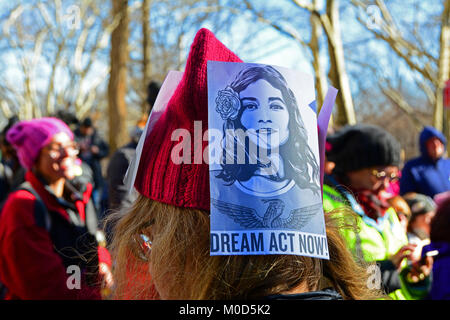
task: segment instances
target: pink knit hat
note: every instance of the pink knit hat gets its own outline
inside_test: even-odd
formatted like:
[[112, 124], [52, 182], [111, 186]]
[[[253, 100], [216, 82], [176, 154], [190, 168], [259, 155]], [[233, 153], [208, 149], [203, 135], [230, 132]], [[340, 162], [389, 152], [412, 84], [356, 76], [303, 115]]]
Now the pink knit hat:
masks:
[[[165, 111], [156, 123], [146, 140], [143, 149], [135, 182], [135, 187], [139, 193], [153, 200], [181, 207], [195, 208], [210, 211], [209, 168], [207, 163], [194, 164], [194, 149], [191, 153], [192, 157], [191, 164], [175, 164], [171, 159], [171, 151], [178, 141], [171, 141], [172, 132], [177, 129], [185, 129], [194, 134], [194, 121], [202, 121], [202, 136], [208, 128], [207, 73], [207, 61], [241, 62], [243, 61], [227, 48], [207, 29], [200, 29], [196, 35], [188, 57], [184, 74], [182, 79], [170, 100]], [[202, 141], [202, 151], [207, 146], [208, 142]]]
[[73, 134], [69, 127], [62, 121], [56, 118], [47, 117], [45, 118], [34, 119], [27, 121], [20, 121], [8, 130], [6, 138], [9, 143], [16, 149], [19, 160], [22, 166], [29, 170], [32, 168], [38, 156], [41, 149], [49, 143], [54, 135], [61, 132], [67, 133], [72, 141], [74, 137]]

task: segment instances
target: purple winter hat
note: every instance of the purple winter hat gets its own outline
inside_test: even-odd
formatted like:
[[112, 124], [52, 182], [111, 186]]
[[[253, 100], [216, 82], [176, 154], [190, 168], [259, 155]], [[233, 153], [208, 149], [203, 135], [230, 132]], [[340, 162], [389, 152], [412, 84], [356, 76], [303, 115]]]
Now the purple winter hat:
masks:
[[61, 132], [67, 133], [72, 141], [74, 137], [73, 134], [69, 127], [62, 121], [56, 118], [48, 117], [43, 118], [20, 121], [9, 129], [6, 136], [7, 141], [16, 149], [19, 160], [22, 166], [29, 170], [32, 168], [38, 156], [41, 149], [49, 143], [54, 135]]

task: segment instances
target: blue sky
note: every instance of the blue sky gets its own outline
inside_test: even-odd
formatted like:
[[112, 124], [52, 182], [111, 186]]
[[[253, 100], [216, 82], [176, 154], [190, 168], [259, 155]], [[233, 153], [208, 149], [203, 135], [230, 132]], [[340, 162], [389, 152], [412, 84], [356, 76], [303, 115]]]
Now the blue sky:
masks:
[[[240, 52], [239, 43], [251, 23], [252, 27], [255, 23], [248, 15], [238, 19], [230, 30], [220, 32], [217, 36], [222, 42], [235, 52], [246, 62], [251, 62], [269, 64], [290, 68], [313, 74], [310, 53], [292, 40], [270, 28], [264, 28], [264, 31], [256, 34], [248, 45], [253, 49], [249, 52]], [[341, 18], [342, 35], [345, 46], [355, 43], [353, 53], [361, 52], [358, 56], [362, 59], [376, 59], [382, 68], [381, 73], [389, 75], [396, 71], [401, 73], [403, 78], [412, 83], [412, 74], [405, 63], [394, 59], [396, 70], [392, 70], [392, 59], [386, 46], [378, 41], [366, 40], [371, 37], [355, 20], [356, 11], [348, 6], [349, 0], [341, 0], [342, 11]], [[421, 10], [412, 10], [414, 4], [420, 3], [420, 0], [392, 0], [385, 2], [397, 12], [402, 12], [401, 20], [406, 22], [416, 17], [423, 21], [429, 16], [429, 12], [437, 12], [442, 4], [440, 0], [428, 0], [422, 3]], [[15, 55], [4, 50], [0, 55], [2, 60], [2, 66], [3, 73], [0, 79], [8, 78], [11, 83], [21, 82]], [[300, 10], [294, 11], [289, 9], [291, 17], [288, 22], [295, 25], [298, 18], [298, 34], [307, 40], [309, 36], [308, 21]], [[0, 0], [0, 17], [4, 16], [5, 12], [19, 3], [29, 1], [9, 0]], [[362, 84], [350, 78], [352, 91], [355, 95], [361, 86], [373, 86], [374, 77], [370, 78], [370, 72], [366, 71], [369, 78]], [[185, 56], [187, 56], [189, 48], [195, 34], [195, 30], [190, 30], [184, 39]], [[99, 59], [94, 69], [101, 70], [109, 65], [107, 59]], [[359, 68], [347, 61], [348, 72], [359, 73]], [[42, 63], [39, 76], [45, 78], [48, 73], [48, 68]], [[65, 75], [59, 74], [57, 83], [62, 86], [67, 80]], [[322, 51], [322, 61], [327, 65], [328, 61], [327, 51]], [[62, 1], [65, 7], [78, 0]], [[271, 5], [280, 3], [278, 1], [271, 1]], [[47, 85], [45, 80], [41, 84], [43, 88]], [[430, 49], [435, 51], [438, 47], [434, 46]], [[203, 27], [211, 27], [207, 22]], [[139, 0], [132, 0], [131, 3]], [[264, 25], [260, 25], [262, 30]], [[274, 11], [274, 15], [278, 14]]]

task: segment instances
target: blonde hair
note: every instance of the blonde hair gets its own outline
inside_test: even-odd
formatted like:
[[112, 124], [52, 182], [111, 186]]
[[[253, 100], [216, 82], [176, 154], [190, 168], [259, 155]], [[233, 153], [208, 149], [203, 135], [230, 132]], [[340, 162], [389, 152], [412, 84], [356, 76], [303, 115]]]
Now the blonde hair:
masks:
[[[300, 285], [304, 285], [311, 292], [331, 285], [345, 299], [373, 299], [382, 297], [380, 290], [372, 290], [367, 287], [367, 266], [356, 263], [337, 230], [350, 225], [347, 219], [331, 218], [331, 214], [326, 214], [326, 225], [330, 257], [330, 261], [296, 255], [210, 256], [210, 245], [209, 241], [210, 225], [209, 212], [187, 208], [181, 208], [161, 203], [139, 196], [130, 210], [113, 214], [107, 223], [114, 223], [114, 235], [110, 249], [113, 255], [114, 265], [113, 271], [115, 286], [112, 299], [153, 299], [159, 297], [153, 284], [164, 284], [165, 299], [256, 299], [289, 291]], [[152, 249], [146, 253], [139, 247], [139, 234], [145, 234], [152, 239]]]

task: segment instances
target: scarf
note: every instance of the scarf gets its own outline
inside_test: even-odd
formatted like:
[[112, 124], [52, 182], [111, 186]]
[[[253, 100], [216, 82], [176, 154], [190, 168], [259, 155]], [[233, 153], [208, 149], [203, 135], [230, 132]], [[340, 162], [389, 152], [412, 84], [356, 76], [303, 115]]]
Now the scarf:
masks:
[[384, 216], [386, 212], [390, 207], [390, 204], [383, 198], [369, 190], [352, 190], [353, 194], [354, 194], [357, 201], [361, 206], [367, 216], [377, 221], [377, 219]]

